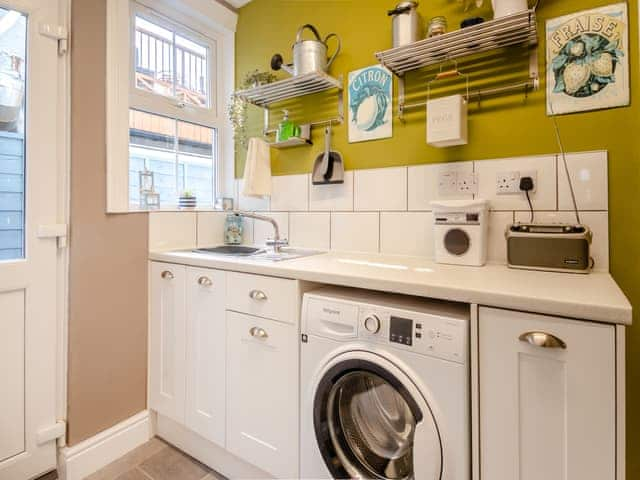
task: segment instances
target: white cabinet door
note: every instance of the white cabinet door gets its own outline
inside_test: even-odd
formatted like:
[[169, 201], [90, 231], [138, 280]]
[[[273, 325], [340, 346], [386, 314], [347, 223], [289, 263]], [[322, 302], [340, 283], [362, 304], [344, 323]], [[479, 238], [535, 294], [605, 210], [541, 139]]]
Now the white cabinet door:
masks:
[[187, 268], [187, 342], [186, 353], [187, 357], [186, 378], [186, 426], [203, 437], [224, 447], [225, 443], [225, 373], [226, 365], [225, 358], [226, 332], [225, 311], [226, 280], [224, 272], [209, 269]]
[[[479, 321], [481, 479], [489, 480], [614, 480], [616, 445], [615, 332], [612, 326], [481, 307]], [[527, 343], [527, 337], [534, 343], [547, 340], [556, 347], [545, 348]]]
[[149, 347], [150, 351], [149, 396], [149, 408], [176, 421], [185, 424], [185, 355], [186, 341], [185, 336], [186, 310], [185, 287], [186, 267], [178, 265], [152, 262], [150, 269], [150, 306]]
[[227, 445], [232, 453], [278, 478], [296, 478], [298, 474], [298, 330], [294, 326], [274, 321], [227, 311], [228, 393], [227, 401], [228, 416]]

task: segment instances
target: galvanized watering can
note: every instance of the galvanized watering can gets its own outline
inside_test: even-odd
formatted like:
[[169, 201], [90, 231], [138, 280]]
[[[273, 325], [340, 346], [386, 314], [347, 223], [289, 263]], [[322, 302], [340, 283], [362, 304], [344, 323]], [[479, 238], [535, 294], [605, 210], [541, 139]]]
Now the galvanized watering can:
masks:
[[[298, 76], [317, 71], [327, 73], [330, 67], [341, 50], [341, 42], [339, 37], [334, 33], [327, 35], [323, 40], [318, 31], [313, 25], [307, 24], [298, 29], [296, 41], [293, 47], [293, 64], [284, 64], [282, 55], [276, 53], [272, 58], [270, 67], [274, 70], [278, 70], [282, 69], [294, 76]], [[328, 60], [328, 48], [327, 41], [334, 36], [337, 39], [338, 45], [334, 54]], [[314, 33], [315, 39], [303, 39], [303, 33], [307, 29]]]

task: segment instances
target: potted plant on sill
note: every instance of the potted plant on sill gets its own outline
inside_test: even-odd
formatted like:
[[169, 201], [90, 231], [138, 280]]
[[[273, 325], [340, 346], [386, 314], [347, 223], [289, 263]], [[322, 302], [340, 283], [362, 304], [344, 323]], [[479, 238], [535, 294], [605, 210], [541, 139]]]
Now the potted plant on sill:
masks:
[[197, 199], [195, 195], [190, 191], [186, 189], [179, 198], [179, 207], [183, 209], [191, 208], [195, 208], [197, 205]]

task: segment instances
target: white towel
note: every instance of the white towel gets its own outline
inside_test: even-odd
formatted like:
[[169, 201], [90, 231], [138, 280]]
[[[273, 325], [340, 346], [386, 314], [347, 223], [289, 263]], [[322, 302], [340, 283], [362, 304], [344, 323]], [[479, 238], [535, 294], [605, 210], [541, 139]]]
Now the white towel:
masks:
[[270, 147], [268, 143], [259, 138], [251, 138], [249, 141], [248, 151], [244, 173], [244, 185], [242, 193], [244, 196], [259, 197], [271, 195], [271, 168]]

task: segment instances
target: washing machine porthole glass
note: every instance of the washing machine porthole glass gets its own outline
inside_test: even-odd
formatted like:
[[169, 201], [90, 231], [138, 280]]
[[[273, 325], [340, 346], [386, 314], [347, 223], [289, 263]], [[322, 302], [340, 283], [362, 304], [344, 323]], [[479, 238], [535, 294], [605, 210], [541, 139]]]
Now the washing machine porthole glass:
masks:
[[364, 371], [356, 371], [343, 376], [334, 385], [329, 395], [327, 416], [331, 440], [348, 473], [355, 478], [370, 478], [395, 480], [413, 478], [413, 440], [417, 422], [410, 407], [401, 394], [389, 383], [373, 373]]
[[444, 240], [444, 245], [447, 251], [452, 255], [461, 256], [467, 253], [471, 247], [471, 240], [467, 232], [461, 229], [458, 228], [449, 230], [445, 235]]

